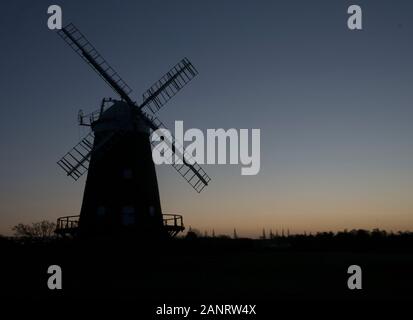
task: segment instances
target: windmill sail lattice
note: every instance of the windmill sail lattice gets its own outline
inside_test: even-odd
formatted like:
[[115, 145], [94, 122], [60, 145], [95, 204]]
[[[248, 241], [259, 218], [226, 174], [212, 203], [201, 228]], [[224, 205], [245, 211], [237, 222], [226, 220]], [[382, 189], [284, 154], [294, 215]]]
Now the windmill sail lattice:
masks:
[[92, 152], [98, 154], [102, 151], [108, 149], [114, 142], [116, 134], [114, 133], [109, 135], [99, 144], [94, 146], [94, 134], [92, 130], [76, 145], [60, 159], [57, 163], [66, 173], [67, 175], [71, 177], [75, 180], [78, 180], [88, 169]]
[[113, 68], [112, 68], [87, 39], [72, 23], [59, 30], [58, 33], [67, 44], [87, 63], [91, 66], [93, 70], [113, 88], [123, 99], [128, 100], [132, 90]]
[[[169, 163], [171, 163], [173, 167], [194, 189], [199, 193], [207, 186], [211, 179], [205, 171], [201, 167], [193, 158], [190, 154], [184, 151], [182, 153], [178, 150], [184, 150], [181, 144], [172, 136], [172, 141], [166, 141], [172, 150], [171, 156], [167, 159]], [[151, 117], [147, 115], [157, 128], [168, 128], [156, 117]], [[155, 149], [158, 145], [157, 142], [151, 140], [151, 144]], [[183, 162], [178, 164], [175, 160], [175, 154]]]
[[172, 68], [159, 80], [148, 89], [143, 95], [143, 102], [140, 107], [141, 108], [146, 107], [154, 113], [161, 109], [170, 99], [198, 74], [197, 70], [187, 58], [184, 58]]
[[92, 131], [87, 135], [82, 140], [60, 159], [57, 163], [66, 173], [67, 175], [72, 177], [75, 180], [79, 179], [88, 169], [90, 155], [93, 148], [94, 135]]

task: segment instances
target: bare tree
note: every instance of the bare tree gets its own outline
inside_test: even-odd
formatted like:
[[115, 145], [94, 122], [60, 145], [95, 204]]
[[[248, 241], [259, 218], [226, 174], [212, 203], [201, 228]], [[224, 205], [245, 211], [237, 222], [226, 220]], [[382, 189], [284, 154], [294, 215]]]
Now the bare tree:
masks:
[[35, 238], [49, 238], [54, 236], [54, 232], [56, 227], [55, 223], [45, 220], [41, 221], [30, 224], [24, 224], [20, 223], [12, 228], [16, 237]]

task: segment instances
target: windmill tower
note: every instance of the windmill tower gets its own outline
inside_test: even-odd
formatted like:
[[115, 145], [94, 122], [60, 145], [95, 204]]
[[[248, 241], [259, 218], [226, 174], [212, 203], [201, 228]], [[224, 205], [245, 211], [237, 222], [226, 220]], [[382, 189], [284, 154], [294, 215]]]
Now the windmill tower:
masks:
[[[131, 89], [78, 29], [71, 23], [57, 32], [65, 41], [118, 95], [120, 99], [104, 98], [99, 109], [87, 115], [79, 111], [79, 125], [90, 127], [91, 131], [74, 147], [58, 161], [58, 165], [76, 181], [87, 171], [87, 176], [80, 215], [58, 218], [56, 233], [61, 234], [79, 234], [83, 236], [128, 234], [160, 237], [166, 235], [174, 236], [184, 229], [181, 215], [163, 215], [162, 213], [155, 168], [152, 158], [150, 133], [165, 126], [155, 115], [171, 98], [199, 73], [188, 59], [184, 58], [148, 89], [142, 96], [142, 102], [139, 104], [130, 97]], [[172, 150], [172, 154], [182, 160], [182, 164], [174, 163], [173, 168], [199, 193], [208, 185], [210, 178], [202, 168], [186, 153], [178, 145], [174, 138], [162, 137]]]

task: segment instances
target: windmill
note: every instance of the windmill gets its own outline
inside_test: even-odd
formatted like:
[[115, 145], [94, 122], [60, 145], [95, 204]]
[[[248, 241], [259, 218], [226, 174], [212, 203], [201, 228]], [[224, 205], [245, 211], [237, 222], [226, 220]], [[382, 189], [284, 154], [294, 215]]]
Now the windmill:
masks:
[[[79, 124], [91, 128], [90, 132], [57, 162], [67, 175], [77, 181], [87, 171], [87, 175], [80, 215], [58, 218], [56, 233], [63, 235], [72, 234], [79, 234], [83, 236], [123, 234], [163, 236], [168, 234], [174, 236], [184, 229], [182, 216], [162, 214], [159, 192], [155, 168], [152, 158], [150, 133], [160, 128], [167, 128], [155, 115], [170, 99], [199, 73], [187, 58], [181, 60], [147, 90], [142, 94], [142, 102], [138, 103], [130, 97], [132, 90], [98, 52], [95, 48], [73, 24], [69, 24], [57, 32], [63, 39], [118, 95], [120, 99], [104, 98], [98, 110], [86, 115], [80, 111], [78, 116]], [[172, 150], [172, 156], [177, 155], [182, 162], [173, 162], [173, 168], [199, 193], [208, 185], [210, 178], [202, 168], [185, 152], [174, 138], [161, 137]]]

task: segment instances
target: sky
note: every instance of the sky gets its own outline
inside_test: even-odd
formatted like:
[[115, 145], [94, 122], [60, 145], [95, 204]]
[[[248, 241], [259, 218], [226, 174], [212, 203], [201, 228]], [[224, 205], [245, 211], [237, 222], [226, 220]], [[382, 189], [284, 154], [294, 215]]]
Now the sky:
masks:
[[[182, 214], [186, 226], [218, 234], [231, 234], [235, 227], [239, 236], [258, 236], [263, 228], [274, 232], [289, 229], [291, 233], [361, 228], [394, 230], [413, 230], [413, 66], [412, 62], [413, 2], [400, 0], [312, 1], [198, 1], [1, 1], [0, 37], [1, 41], [0, 166], [0, 234], [10, 235], [12, 225], [79, 214], [85, 177], [76, 182], [66, 176], [55, 163], [88, 132], [77, 125], [77, 110], [94, 111], [103, 97], [117, 97], [110, 88], [52, 31], [47, 28], [47, 7], [56, 3], [63, 9], [63, 25], [73, 22], [133, 89], [132, 97], [136, 99], [180, 59], [188, 57], [200, 73], [158, 113], [163, 122], [172, 128], [175, 120], [184, 120], [184, 128], [261, 129], [261, 170], [257, 176], [242, 176], [240, 165], [203, 165], [212, 179], [211, 184], [199, 195], [170, 167], [157, 167], [157, 171], [163, 212]], [[352, 4], [359, 4], [363, 11], [363, 31], [350, 31], [347, 27], [347, 8]]]

